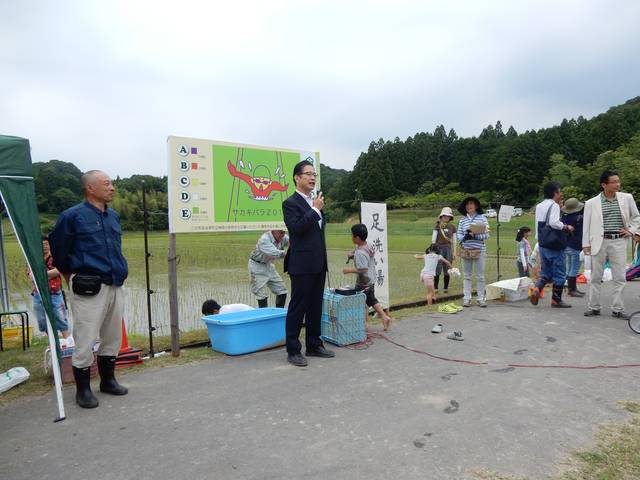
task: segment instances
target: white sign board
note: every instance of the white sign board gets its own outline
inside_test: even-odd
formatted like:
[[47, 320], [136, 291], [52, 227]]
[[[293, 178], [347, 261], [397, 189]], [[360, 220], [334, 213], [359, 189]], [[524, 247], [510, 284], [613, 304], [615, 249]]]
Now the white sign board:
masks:
[[361, 222], [368, 228], [368, 236], [367, 241], [375, 253], [375, 257], [376, 273], [374, 282], [375, 288], [375, 295], [384, 309], [390, 307], [389, 296], [388, 261], [387, 216], [387, 209], [385, 203], [371, 203], [361, 202]]
[[514, 210], [514, 206], [508, 205], [501, 205], [498, 216], [498, 221], [502, 223], [506, 223], [510, 222], [513, 215]]

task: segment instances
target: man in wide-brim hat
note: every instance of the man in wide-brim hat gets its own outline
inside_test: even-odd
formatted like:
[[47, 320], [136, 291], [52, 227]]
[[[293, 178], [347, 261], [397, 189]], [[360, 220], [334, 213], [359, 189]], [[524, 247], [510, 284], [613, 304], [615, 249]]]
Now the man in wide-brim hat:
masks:
[[477, 214], [483, 214], [483, 210], [481, 207], [480, 201], [475, 197], [473, 196], [468, 196], [462, 201], [457, 210], [461, 215], [465, 216], [467, 215], [467, 211], [466, 206], [469, 202], [474, 202], [476, 206], [476, 210], [475, 210]]
[[584, 209], [584, 203], [579, 201], [577, 198], [573, 197], [565, 201], [562, 209], [562, 213], [567, 214], [572, 214], [580, 212]]
[[567, 279], [567, 294], [572, 297], [583, 297], [585, 294], [577, 289], [577, 283], [576, 279], [579, 273], [581, 264], [580, 255], [582, 248], [583, 210], [585, 205], [577, 199], [572, 197], [566, 200], [561, 209], [562, 213], [561, 220], [564, 224], [573, 226], [575, 230], [572, 234], [567, 236], [567, 245], [565, 252]]
[[[456, 228], [453, 222], [454, 216], [451, 207], [443, 207], [437, 221], [433, 229], [431, 241], [439, 247], [441, 255], [451, 263], [455, 257], [456, 235]], [[437, 266], [434, 278], [434, 290], [439, 294], [439, 279], [441, 274], [444, 273], [444, 294], [448, 293], [449, 281], [450, 281], [449, 268], [443, 262], [439, 262]]]

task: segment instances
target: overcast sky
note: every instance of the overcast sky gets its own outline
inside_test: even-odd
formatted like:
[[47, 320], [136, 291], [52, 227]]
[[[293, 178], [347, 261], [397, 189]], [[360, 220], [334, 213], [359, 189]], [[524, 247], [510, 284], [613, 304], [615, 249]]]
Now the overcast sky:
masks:
[[478, 135], [485, 125], [501, 120], [505, 129], [512, 124], [519, 132], [551, 126], [567, 117], [590, 117], [640, 94], [640, 2], [636, 1], [355, 1], [164, 1], [108, 0], [58, 1], [0, 0], [0, 133], [30, 138], [34, 162], [58, 159], [72, 162], [84, 171], [98, 167], [113, 175], [167, 174], [166, 136], [173, 135], [320, 151], [323, 164], [351, 170], [360, 152], [366, 150], [371, 140], [405, 137], [443, 125], [463, 136]]

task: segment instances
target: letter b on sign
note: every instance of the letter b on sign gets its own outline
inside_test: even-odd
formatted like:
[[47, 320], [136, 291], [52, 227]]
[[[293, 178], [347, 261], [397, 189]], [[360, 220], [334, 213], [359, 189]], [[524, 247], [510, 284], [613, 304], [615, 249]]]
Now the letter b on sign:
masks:
[[190, 162], [189, 162], [185, 160], [180, 160], [179, 165], [179, 170], [183, 172], [187, 172], [190, 168]]

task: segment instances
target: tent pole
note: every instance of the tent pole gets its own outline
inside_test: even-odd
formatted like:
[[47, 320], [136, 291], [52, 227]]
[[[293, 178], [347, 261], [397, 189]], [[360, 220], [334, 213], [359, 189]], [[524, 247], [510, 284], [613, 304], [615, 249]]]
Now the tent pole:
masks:
[[[0, 286], [1, 284], [0, 299], [3, 312], [4, 311], [10, 311], [9, 300], [9, 295], [7, 273], [6, 259], [4, 247], [4, 235], [2, 223], [2, 216], [0, 213]], [[3, 204], [0, 210], [4, 210], [4, 206]]]

